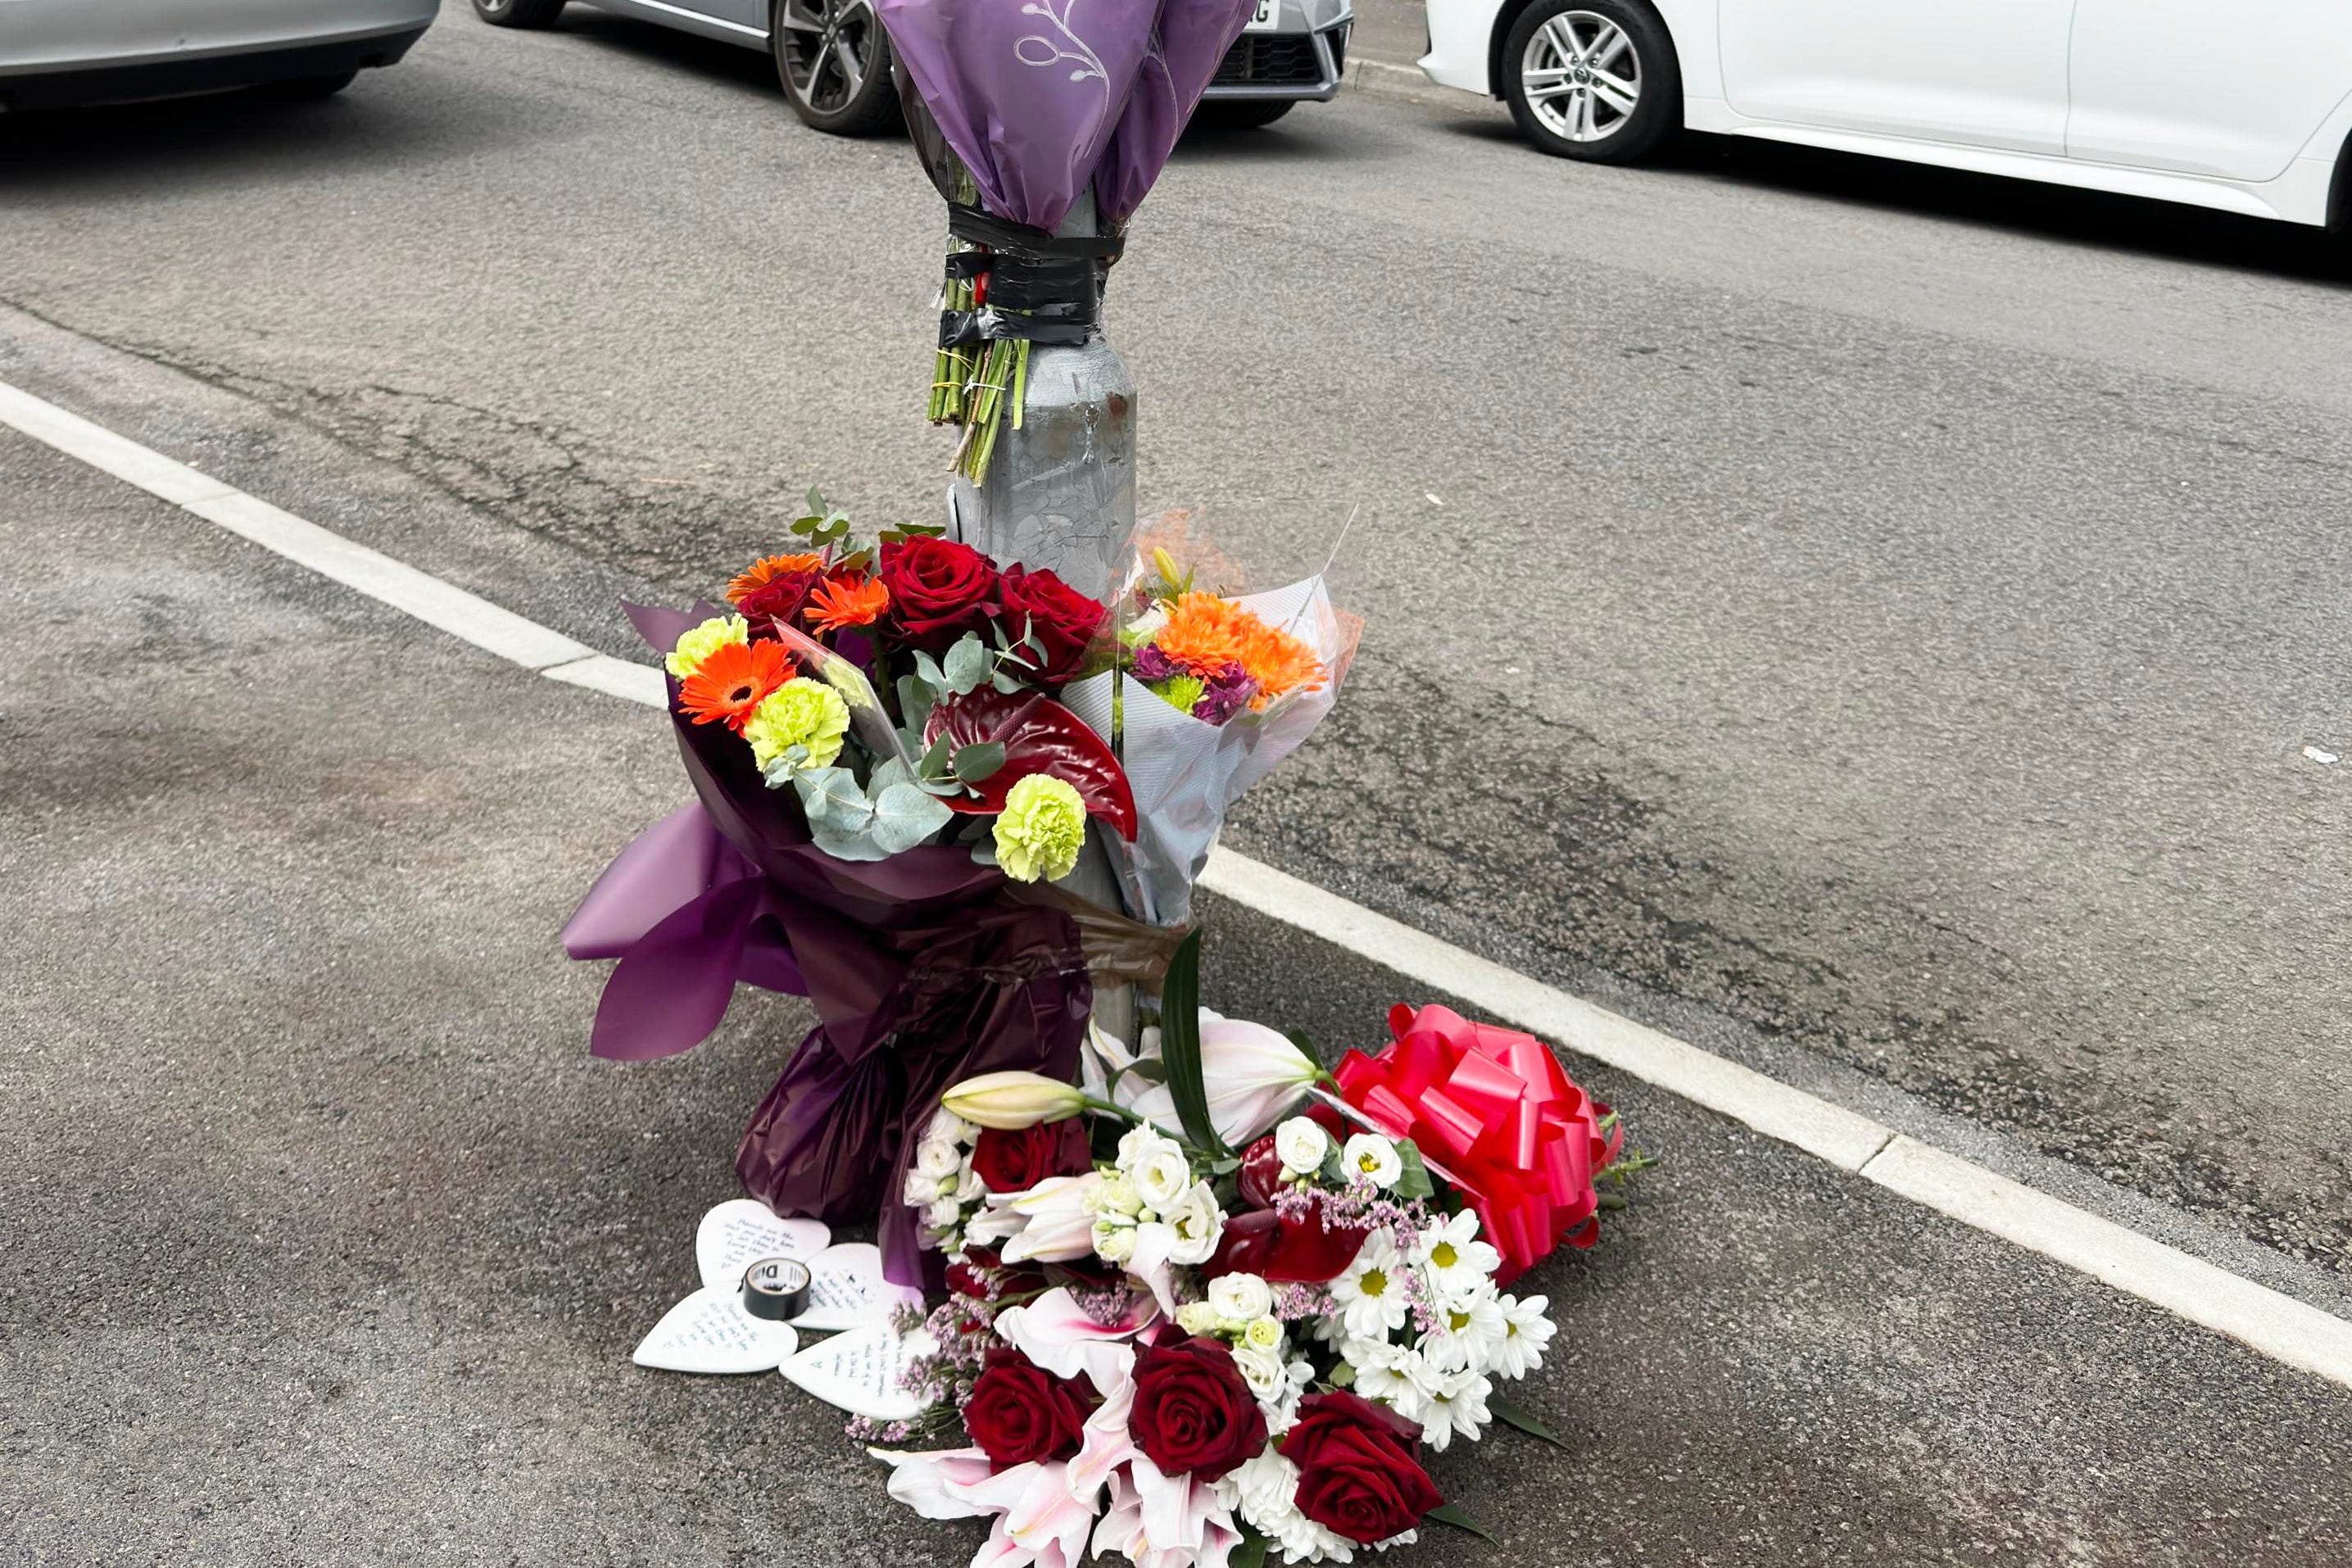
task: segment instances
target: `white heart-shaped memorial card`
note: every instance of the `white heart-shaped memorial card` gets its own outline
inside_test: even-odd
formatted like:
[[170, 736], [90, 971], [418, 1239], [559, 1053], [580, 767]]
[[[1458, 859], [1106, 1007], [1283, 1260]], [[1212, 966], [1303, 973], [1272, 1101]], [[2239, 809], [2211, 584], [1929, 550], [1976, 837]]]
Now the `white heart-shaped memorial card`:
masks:
[[907, 1420], [922, 1412], [924, 1401], [900, 1387], [900, 1374], [911, 1361], [937, 1348], [928, 1335], [919, 1332], [901, 1338], [885, 1324], [877, 1323], [837, 1334], [793, 1355], [778, 1369], [802, 1389], [844, 1410], [880, 1421]]
[[893, 1309], [901, 1304], [920, 1304], [924, 1298], [920, 1289], [892, 1284], [884, 1278], [880, 1249], [873, 1243], [853, 1242], [832, 1245], [807, 1260], [812, 1276], [810, 1300], [806, 1310], [793, 1319], [795, 1328], [820, 1332], [840, 1331], [887, 1322]]
[[780, 1218], [757, 1200], [743, 1198], [723, 1202], [708, 1212], [698, 1224], [696, 1240], [697, 1263], [702, 1284], [709, 1289], [731, 1293], [740, 1289], [744, 1270], [753, 1262], [769, 1257], [789, 1257], [806, 1262], [828, 1245], [831, 1230], [823, 1221], [803, 1218]]
[[672, 1308], [633, 1352], [633, 1362], [645, 1367], [702, 1374], [740, 1374], [765, 1372], [789, 1360], [797, 1349], [798, 1336], [789, 1324], [755, 1318], [745, 1311], [736, 1292], [705, 1289], [694, 1292]]

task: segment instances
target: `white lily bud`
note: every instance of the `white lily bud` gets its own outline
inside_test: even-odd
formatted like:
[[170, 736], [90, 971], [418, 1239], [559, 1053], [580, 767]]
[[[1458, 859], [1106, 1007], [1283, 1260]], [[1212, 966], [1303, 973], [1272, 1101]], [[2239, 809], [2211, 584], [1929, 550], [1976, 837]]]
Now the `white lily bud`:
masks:
[[1073, 1085], [1027, 1071], [1003, 1071], [981, 1075], [953, 1086], [942, 1098], [942, 1107], [980, 1127], [1016, 1131], [1039, 1123], [1063, 1120], [1079, 1113], [1084, 1108], [1084, 1095]]

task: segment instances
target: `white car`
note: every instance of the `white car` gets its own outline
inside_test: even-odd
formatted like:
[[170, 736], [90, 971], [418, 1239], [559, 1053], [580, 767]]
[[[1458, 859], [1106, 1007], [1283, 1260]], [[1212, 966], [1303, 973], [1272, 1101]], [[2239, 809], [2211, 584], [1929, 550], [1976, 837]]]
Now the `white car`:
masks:
[[436, 19], [440, 0], [0, 0], [0, 109], [17, 110], [148, 100], [260, 86], [290, 96], [325, 96], [349, 85], [360, 69], [396, 63]]
[[1604, 163], [1636, 159], [1677, 128], [1757, 137], [2168, 200], [2316, 226], [2352, 220], [2352, 0], [1425, 0], [1430, 49], [1419, 64], [1435, 83], [1504, 98], [1525, 134], [1547, 153]]

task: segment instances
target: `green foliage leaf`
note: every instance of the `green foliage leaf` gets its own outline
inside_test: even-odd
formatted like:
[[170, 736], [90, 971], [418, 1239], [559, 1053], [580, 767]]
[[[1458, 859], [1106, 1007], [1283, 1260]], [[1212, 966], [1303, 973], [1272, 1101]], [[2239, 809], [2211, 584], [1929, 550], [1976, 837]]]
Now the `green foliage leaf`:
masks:
[[1269, 1539], [1244, 1524], [1242, 1540], [1230, 1551], [1227, 1560], [1230, 1568], [1264, 1568], [1269, 1545]]
[[976, 785], [994, 775], [1004, 765], [1006, 752], [1004, 744], [997, 742], [986, 742], [963, 746], [954, 752], [951, 766], [955, 777], [963, 784]]
[[1428, 1512], [1426, 1518], [1476, 1535], [1491, 1542], [1497, 1540], [1489, 1531], [1454, 1504], [1443, 1503]]
[[1567, 1449], [1570, 1446], [1532, 1414], [1510, 1401], [1498, 1396], [1490, 1395], [1486, 1405], [1492, 1416], [1519, 1430], [1560, 1448]]
[[976, 635], [969, 633], [950, 648], [944, 662], [943, 676], [945, 689], [956, 696], [966, 695], [989, 679], [991, 662], [986, 649]]
[[922, 844], [951, 820], [953, 815], [944, 804], [911, 782], [894, 782], [876, 792], [872, 807], [871, 838], [887, 854], [898, 854]]
[[918, 673], [928, 686], [931, 688], [936, 700], [937, 694], [947, 689], [949, 683], [939, 664], [928, 651], [918, 649], [912, 654]]
[[1416, 1146], [1408, 1140], [1396, 1142], [1402, 1167], [1399, 1176], [1391, 1190], [1392, 1196], [1401, 1200], [1426, 1198], [1433, 1194], [1434, 1186]]
[[793, 780], [813, 833], [823, 831], [842, 837], [852, 837], [864, 831], [873, 814], [865, 793], [849, 769], [835, 766], [797, 772]]
[[936, 700], [937, 690], [914, 672], [899, 676], [895, 684], [898, 695], [902, 729], [916, 739], [909, 748], [911, 753], [919, 754], [923, 749], [919, 739], [930, 710]]
[[1171, 1095], [1186, 1134], [1194, 1146], [1214, 1157], [1231, 1152], [1217, 1133], [1209, 1111], [1200, 1053], [1199, 1025], [1199, 970], [1201, 932], [1196, 929], [1186, 935], [1169, 964], [1161, 993], [1161, 1057], [1166, 1067]]

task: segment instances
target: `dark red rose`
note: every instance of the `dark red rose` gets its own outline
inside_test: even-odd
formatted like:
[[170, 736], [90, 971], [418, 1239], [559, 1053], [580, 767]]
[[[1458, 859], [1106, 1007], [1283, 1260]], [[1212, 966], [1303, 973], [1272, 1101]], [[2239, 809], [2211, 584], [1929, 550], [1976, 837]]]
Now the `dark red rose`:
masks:
[[748, 621], [751, 634], [754, 638], [772, 637], [772, 626], [776, 619], [793, 625], [812, 593], [824, 577], [824, 573], [815, 570], [780, 574], [738, 600], [736, 609]]
[[1236, 1272], [1255, 1273], [1273, 1282], [1322, 1282], [1335, 1278], [1353, 1261], [1369, 1234], [1368, 1226], [1328, 1224], [1327, 1211], [1318, 1205], [1311, 1214], [1287, 1218], [1271, 1208], [1229, 1215], [1218, 1248], [1202, 1272], [1208, 1279]]
[[966, 631], [981, 629], [998, 608], [998, 574], [986, 558], [967, 545], [925, 535], [885, 542], [881, 550], [878, 575], [890, 595], [889, 620], [904, 641], [934, 652], [946, 647]]
[[979, 1134], [971, 1158], [972, 1170], [991, 1193], [1023, 1193], [1048, 1177], [1081, 1174], [1092, 1168], [1092, 1156], [1082, 1118], [1070, 1118], [1016, 1131], [985, 1129]]
[[1281, 1452], [1301, 1470], [1294, 1500], [1307, 1518], [1356, 1542], [1370, 1544], [1415, 1528], [1422, 1517], [1444, 1500], [1419, 1461], [1419, 1428], [1391, 1410], [1343, 1391], [1307, 1397], [1299, 1405], [1297, 1422], [1282, 1440]]
[[1226, 1345], [1213, 1339], [1175, 1336], [1157, 1345], [1137, 1347], [1134, 1373], [1135, 1389], [1129, 1431], [1147, 1457], [1167, 1476], [1191, 1473], [1202, 1481], [1214, 1481], [1264, 1449], [1267, 1435], [1265, 1417]]
[[1078, 1452], [1087, 1415], [1097, 1401], [1090, 1383], [1060, 1377], [1042, 1370], [1015, 1350], [1001, 1347], [990, 1351], [963, 1412], [963, 1421], [975, 1445], [987, 1455], [994, 1470], [1001, 1470], [1026, 1462], [1069, 1458]]
[[1017, 566], [1005, 570], [1000, 580], [1002, 613], [1000, 619], [1009, 639], [1021, 638], [1024, 626], [1044, 644], [1044, 665], [1034, 678], [1041, 684], [1057, 688], [1074, 676], [1106, 618], [1106, 606], [1069, 587], [1051, 570], [1030, 571]]

